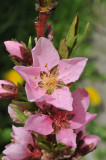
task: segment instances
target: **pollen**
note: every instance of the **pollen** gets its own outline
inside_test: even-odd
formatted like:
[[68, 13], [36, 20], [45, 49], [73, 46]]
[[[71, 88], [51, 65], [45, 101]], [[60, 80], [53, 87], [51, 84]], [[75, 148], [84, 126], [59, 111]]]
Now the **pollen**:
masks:
[[47, 64], [46, 62], [45, 67], [47, 67], [48, 63]]
[[[47, 72], [43, 71], [40, 72], [40, 74], [41, 80], [38, 84], [40, 88], [45, 89], [46, 93], [46, 94], [51, 95], [54, 91], [54, 89], [62, 89], [60, 88], [64, 87], [65, 84], [61, 81], [58, 80], [58, 74], [59, 76], [58, 70], [55, 66], [52, 70], [48, 70], [48, 69], [47, 67]], [[44, 65], [47, 66], [47, 64]]]

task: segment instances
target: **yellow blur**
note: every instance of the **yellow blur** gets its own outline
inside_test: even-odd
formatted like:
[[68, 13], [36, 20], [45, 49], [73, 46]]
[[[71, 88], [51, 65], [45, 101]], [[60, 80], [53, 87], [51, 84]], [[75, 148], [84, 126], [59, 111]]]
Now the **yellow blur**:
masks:
[[101, 99], [100, 95], [97, 90], [96, 90], [91, 86], [87, 86], [85, 89], [88, 91], [90, 99], [90, 102], [92, 106], [99, 106], [101, 103]]
[[16, 84], [17, 86], [18, 83], [23, 84], [24, 83], [24, 79], [13, 69], [11, 70], [10, 70], [4, 74], [4, 79], [9, 80]]

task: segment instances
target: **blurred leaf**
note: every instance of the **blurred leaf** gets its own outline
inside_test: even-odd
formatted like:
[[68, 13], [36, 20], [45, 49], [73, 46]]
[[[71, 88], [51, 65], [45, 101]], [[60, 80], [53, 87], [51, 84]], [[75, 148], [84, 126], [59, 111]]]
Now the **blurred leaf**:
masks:
[[38, 144], [40, 147], [48, 152], [51, 152], [51, 149], [53, 149], [52, 145], [50, 143], [43, 141], [42, 142], [38, 142]]
[[46, 140], [43, 136], [39, 134], [38, 137], [38, 142], [45, 141], [46, 143]]
[[0, 154], [0, 160], [2, 159], [3, 155], [4, 154]]
[[32, 40], [30, 35], [28, 43], [28, 47], [31, 51], [32, 49]]
[[22, 102], [13, 100], [12, 103], [16, 105], [20, 108], [25, 109], [29, 111], [35, 111], [36, 109], [35, 105], [36, 107], [35, 103], [29, 102]]
[[101, 149], [103, 150], [97, 150], [95, 153], [95, 157], [96, 155], [97, 160], [101, 160], [99, 159], [105, 160], [106, 158], [106, 149]]
[[47, 150], [49, 152], [53, 151], [54, 149], [53, 145], [44, 138], [43, 136], [39, 135], [38, 136], [38, 145], [43, 149]]
[[21, 66], [22, 65], [21, 62], [20, 62], [16, 60], [12, 57], [10, 57], [10, 60], [17, 66]]
[[17, 100], [20, 100], [27, 101], [27, 97], [26, 94], [25, 89], [19, 82], [18, 84], [17, 88], [18, 86], [17, 96], [18, 96]]
[[11, 135], [10, 135], [12, 131], [13, 130], [9, 128], [5, 128], [7, 129], [4, 129], [1, 131], [0, 144], [4, 143], [8, 143], [10, 141]]
[[15, 107], [11, 105], [8, 105], [18, 114], [14, 114], [13, 117], [20, 121], [20, 122], [25, 123], [27, 119], [27, 118], [24, 114], [24, 112], [23, 112], [16, 107]]
[[[94, 122], [96, 121], [94, 121], [90, 122], [87, 126], [87, 129], [88, 133], [93, 134], [99, 136], [102, 141], [106, 141], [106, 127], [105, 126], [103, 127], [102, 125], [102, 127], [98, 124]], [[95, 127], [94, 128], [94, 126], [95, 126]]]
[[58, 143], [56, 149], [58, 151], [67, 147], [67, 146], [61, 143]]

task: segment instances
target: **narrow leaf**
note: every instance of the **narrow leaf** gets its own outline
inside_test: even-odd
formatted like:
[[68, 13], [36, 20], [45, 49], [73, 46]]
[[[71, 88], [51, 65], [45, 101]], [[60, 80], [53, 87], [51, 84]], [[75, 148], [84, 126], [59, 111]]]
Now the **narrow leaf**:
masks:
[[84, 33], [81, 39], [77, 44], [73, 50], [72, 53], [74, 53], [82, 42], [88, 30], [89, 25], [89, 21], [86, 25]]
[[38, 137], [38, 145], [41, 146], [41, 147], [49, 152], [53, 151], [54, 149], [51, 143], [47, 141], [44, 137], [39, 134]]
[[36, 110], [36, 106], [35, 103], [29, 102], [22, 102], [13, 100], [12, 103], [16, 105], [20, 108], [25, 109], [29, 111], [35, 111]]
[[67, 147], [67, 146], [61, 143], [58, 143], [56, 149], [58, 151]]
[[8, 105], [18, 114], [13, 115], [13, 117], [20, 121], [24, 123], [26, 122], [27, 118], [22, 111], [18, 109], [18, 108], [11, 105]]
[[77, 36], [79, 27], [79, 18], [78, 14], [77, 14], [74, 19], [69, 29], [68, 33], [66, 37], [66, 45], [71, 48], [73, 48], [73, 44], [75, 41], [75, 37]]
[[30, 35], [28, 43], [28, 47], [31, 51], [32, 49], [32, 39]]
[[20, 62], [16, 60], [15, 59], [14, 57], [10, 57], [10, 59], [15, 65], [20, 66], [22, 65], [21, 62]]

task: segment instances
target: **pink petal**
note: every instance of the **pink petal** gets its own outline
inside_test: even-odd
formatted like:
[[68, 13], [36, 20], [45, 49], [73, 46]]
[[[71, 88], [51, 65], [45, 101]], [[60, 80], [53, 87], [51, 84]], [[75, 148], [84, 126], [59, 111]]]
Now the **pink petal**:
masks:
[[4, 43], [8, 52], [9, 52], [11, 56], [17, 56], [21, 58], [22, 59], [24, 58], [21, 56], [20, 47], [24, 47], [23, 46], [22, 44], [15, 41], [5, 41]]
[[52, 124], [53, 122], [48, 115], [46, 115], [39, 113], [40, 114], [33, 115], [29, 117], [25, 125], [25, 128], [28, 130], [34, 131], [40, 134], [45, 135], [51, 134], [54, 130], [53, 131]]
[[100, 138], [98, 136], [94, 135], [88, 135], [86, 136], [85, 136], [83, 140], [84, 142], [82, 146], [80, 147], [82, 148], [88, 145], [93, 144], [93, 146], [90, 151], [92, 151], [94, 148], [95, 150], [95, 148], [100, 140]]
[[14, 68], [26, 82], [32, 86], [35, 87], [37, 86], [39, 81], [40, 81], [40, 68], [38, 67], [34, 67], [30, 66], [32, 67], [19, 66], [15, 66]]
[[76, 113], [86, 110], [84, 111], [87, 111], [89, 104], [89, 96], [88, 92], [84, 89], [79, 89], [81, 88], [78, 89], [72, 93], [73, 101], [73, 105], [74, 107], [73, 108]]
[[72, 111], [69, 113], [75, 116], [69, 121], [71, 128], [76, 129], [77, 129], [84, 125], [85, 123], [86, 125], [86, 111], [88, 107], [89, 103], [89, 97], [88, 93], [85, 89], [81, 90], [80, 88], [78, 89], [72, 93], [73, 101], [73, 111]]
[[68, 146], [70, 146], [74, 148], [76, 148], [76, 135], [73, 131], [72, 129], [64, 129], [62, 128], [56, 135], [57, 140], [64, 144]]
[[34, 147], [34, 145], [31, 133], [28, 131], [23, 127], [18, 127], [12, 126], [13, 131], [11, 135], [15, 140], [16, 143], [25, 144], [23, 145], [27, 144], [26, 145], [29, 143], [33, 145]]
[[97, 115], [98, 114], [94, 114], [92, 113], [86, 112], [86, 124], [93, 120]]
[[53, 93], [50, 97], [51, 98], [47, 98], [46, 101], [47, 103], [51, 104], [60, 109], [64, 109], [70, 111], [73, 109], [72, 106], [73, 99], [72, 98], [71, 93], [68, 87], [64, 87], [61, 89], [55, 89]]
[[35, 88], [30, 86], [30, 85], [26, 83], [25, 89], [26, 91], [28, 100], [32, 102], [37, 101], [39, 102], [44, 100], [46, 97], [45, 92], [43, 89], [42, 91], [40, 87], [35, 87]]
[[6, 148], [3, 152], [8, 158], [15, 160], [21, 160], [27, 158], [29, 156], [28, 149], [27, 150], [26, 146], [18, 144], [19, 143], [15, 143], [15, 144], [8, 145], [10, 146]]
[[[85, 112], [81, 112], [76, 114], [75, 115], [70, 121], [67, 122], [69, 122], [72, 129], [77, 129], [83, 126], [86, 122], [86, 113]], [[72, 114], [73, 116], [73, 113]]]
[[59, 59], [60, 60], [58, 52], [56, 50], [50, 40], [43, 37], [39, 38], [39, 39], [36, 46], [35, 45], [35, 49], [34, 47], [32, 51], [33, 59], [33, 66], [36, 67], [40, 67], [41, 69], [41, 71], [47, 71], [47, 67], [46, 69], [45, 65], [48, 64], [47, 66], [49, 70], [50, 70], [59, 63]]
[[[16, 114], [16, 113], [9, 105], [8, 107], [8, 112], [10, 116], [13, 120], [16, 124], [17, 123], [21, 124], [23, 122], [18, 121], [17, 119], [12, 116]], [[12, 106], [17, 107], [17, 106], [12, 104]], [[10, 103], [10, 105], [11, 105], [11, 104]]]
[[73, 59], [64, 60], [64, 59], [60, 61], [59, 66], [58, 64], [59, 74], [59, 80], [64, 81], [65, 85], [66, 84], [73, 82], [74, 82], [79, 79], [79, 78], [85, 67], [87, 60], [87, 58], [71, 58]]
[[15, 160], [13, 159], [8, 158], [10, 157], [5, 156], [4, 157], [3, 155], [2, 160]]

